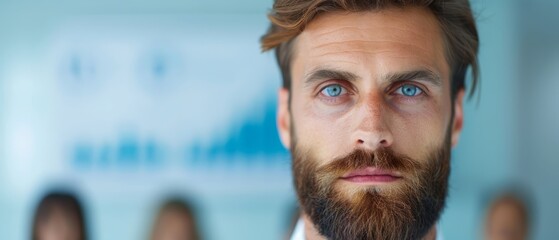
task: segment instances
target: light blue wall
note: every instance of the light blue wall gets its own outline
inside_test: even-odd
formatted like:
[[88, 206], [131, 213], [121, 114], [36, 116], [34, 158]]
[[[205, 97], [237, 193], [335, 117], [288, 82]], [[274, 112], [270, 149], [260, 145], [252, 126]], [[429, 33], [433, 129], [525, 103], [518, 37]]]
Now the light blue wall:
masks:
[[477, 95], [465, 103], [465, 113], [464, 127], [460, 142], [453, 152], [451, 181], [448, 206], [442, 220], [442, 226], [446, 239], [482, 239], [485, 203], [483, 199], [487, 192], [506, 184], [513, 178], [516, 170], [515, 165], [518, 158], [516, 150], [518, 136], [517, 116], [519, 109], [516, 105], [519, 96], [518, 75], [519, 44], [515, 13], [517, 4], [509, 1], [474, 1], [472, 5], [476, 13], [476, 17], [480, 39], [479, 63], [481, 68], [481, 83]]
[[559, 21], [556, 10], [559, 6], [559, 2], [540, 0], [523, 5], [517, 11], [518, 16], [531, 16], [519, 19], [521, 49], [519, 82], [521, 96], [519, 106], [523, 111], [519, 113], [521, 136], [518, 140], [519, 146], [518, 176], [531, 190], [534, 195], [535, 215], [535, 239], [556, 239], [559, 235], [559, 228], [557, 228], [557, 218], [559, 211], [557, 204], [559, 200], [559, 188], [557, 184], [557, 169], [559, 169], [559, 125], [559, 96], [553, 91], [559, 88], [559, 33], [556, 29]]

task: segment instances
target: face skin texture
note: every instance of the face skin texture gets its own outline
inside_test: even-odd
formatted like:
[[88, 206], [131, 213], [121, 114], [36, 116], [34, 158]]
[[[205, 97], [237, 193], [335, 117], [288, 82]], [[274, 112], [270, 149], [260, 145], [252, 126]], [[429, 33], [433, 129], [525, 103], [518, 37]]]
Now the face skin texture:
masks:
[[505, 198], [495, 203], [490, 210], [487, 217], [485, 237], [486, 240], [523, 240], [527, 239], [528, 232], [526, 212], [525, 211], [525, 207], [517, 200], [509, 198], [510, 199]]
[[[459, 91], [452, 107], [451, 94], [450, 69], [447, 61], [443, 36], [435, 16], [426, 9], [409, 7], [404, 9], [395, 8], [359, 13], [326, 13], [313, 20], [295, 40], [291, 65], [291, 90], [280, 88], [277, 121], [282, 143], [291, 150], [294, 157], [294, 175], [300, 201], [305, 202], [302, 177], [313, 176], [322, 187], [328, 187], [340, 202], [354, 203], [363, 198], [363, 193], [377, 193], [370, 196], [386, 196], [388, 200], [405, 195], [412, 183], [420, 183], [421, 173], [427, 171], [429, 164], [440, 163], [433, 160], [448, 161], [447, 157], [435, 157], [457, 143], [462, 127], [462, 102], [464, 91]], [[377, 153], [386, 150], [399, 157], [384, 159], [408, 159], [418, 170], [405, 168], [406, 171], [398, 172], [399, 168], [390, 169], [402, 175], [400, 180], [384, 184], [365, 185], [338, 179], [344, 172], [331, 171], [329, 176], [334, 178], [327, 180], [320, 178], [314, 171], [346, 157], [358, 150], [362, 153]], [[312, 209], [305, 209], [304, 219], [307, 239], [323, 239], [308, 213]], [[365, 163], [356, 164], [352, 162], [340, 170], [351, 170], [351, 165], [362, 168]], [[435, 239], [434, 225], [424, 239]], [[389, 161], [380, 161], [382, 166], [389, 167]], [[305, 164], [313, 167], [302, 168]], [[452, 112], [454, 106], [454, 119]]]
[[171, 208], [166, 210], [162, 212], [158, 219], [152, 236], [152, 240], [194, 240], [193, 234], [193, 225], [191, 217], [181, 211], [175, 211]]
[[49, 216], [45, 219], [39, 223], [37, 231], [37, 236], [39, 240], [80, 240], [80, 228], [77, 220], [77, 216], [73, 216], [68, 213], [64, 213], [61, 209], [54, 208]]

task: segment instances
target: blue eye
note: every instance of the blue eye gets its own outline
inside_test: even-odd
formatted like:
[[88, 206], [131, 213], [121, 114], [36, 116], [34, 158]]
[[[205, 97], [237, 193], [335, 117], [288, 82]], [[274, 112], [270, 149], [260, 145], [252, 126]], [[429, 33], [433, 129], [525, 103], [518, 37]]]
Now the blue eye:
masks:
[[341, 85], [337, 84], [333, 84], [324, 88], [321, 92], [323, 94], [329, 97], [337, 97], [339, 96], [346, 91]]
[[416, 96], [422, 93], [423, 92], [419, 87], [409, 84], [405, 84], [396, 90], [397, 95], [398, 94], [399, 94], [410, 97]]

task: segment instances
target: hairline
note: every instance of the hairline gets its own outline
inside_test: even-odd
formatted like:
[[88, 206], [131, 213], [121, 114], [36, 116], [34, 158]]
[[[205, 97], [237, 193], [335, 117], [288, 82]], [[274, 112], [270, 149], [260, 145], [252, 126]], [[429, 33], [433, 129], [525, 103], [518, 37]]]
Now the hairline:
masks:
[[[319, 17], [324, 15], [345, 12], [351, 14], [355, 14], [367, 12], [375, 13], [376, 12], [384, 11], [390, 8], [400, 8], [400, 9], [416, 7], [417, 8], [422, 8], [428, 11], [437, 21], [439, 35], [442, 39], [445, 59], [450, 71], [448, 76], [441, 76], [449, 78], [449, 90], [451, 94], [451, 103], [454, 103], [457, 96], [458, 91], [465, 89], [465, 83], [457, 89], [455, 90], [456, 84], [454, 80], [455, 72], [459, 71], [457, 62], [453, 53], [449, 42], [449, 38], [446, 33], [446, 26], [443, 21], [430, 7], [418, 4], [414, 5], [402, 6], [391, 4], [390, 5], [376, 9], [370, 9], [358, 11], [350, 11], [339, 9], [331, 11], [318, 13], [305, 24], [305, 28]], [[292, 72], [293, 57], [296, 50], [297, 42], [298, 38], [304, 30], [304, 29], [292, 38], [278, 45], [275, 49], [278, 62], [279, 63], [282, 76], [282, 88], [286, 89], [291, 94], [292, 81], [293, 81]], [[291, 106], [291, 95], [289, 93], [288, 102]], [[284, 49], [286, 50], [283, 54], [281, 53]], [[283, 71], [287, 69], [287, 73]]]

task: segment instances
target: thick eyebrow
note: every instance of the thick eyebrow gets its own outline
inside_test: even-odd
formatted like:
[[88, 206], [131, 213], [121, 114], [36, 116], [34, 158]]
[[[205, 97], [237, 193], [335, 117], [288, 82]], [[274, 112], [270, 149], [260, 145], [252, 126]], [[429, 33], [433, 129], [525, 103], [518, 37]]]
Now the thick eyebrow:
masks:
[[[415, 70], [400, 72], [390, 73], [382, 77], [383, 80], [388, 82], [391, 84], [396, 82], [408, 80], [423, 81], [429, 82], [438, 87], [442, 86], [442, 82], [441, 77], [437, 74], [430, 70], [425, 69]], [[350, 72], [338, 70], [330, 69], [319, 69], [309, 73], [305, 76], [304, 80], [306, 86], [312, 85], [313, 82], [329, 79], [343, 80], [350, 81], [355, 81], [359, 79], [358, 76]]]
[[390, 73], [383, 77], [383, 79], [384, 79], [390, 83], [394, 83], [396, 82], [408, 80], [425, 81], [431, 83], [436, 86], [438, 87], [442, 86], [442, 82], [441, 77], [437, 74], [430, 70], [411, 70], [413, 71], [398, 72], [394, 73]]
[[305, 85], [310, 85], [314, 82], [322, 80], [333, 79], [339, 80], [354, 81], [358, 79], [358, 76], [350, 72], [330, 69], [320, 69], [313, 71], [305, 76]]

